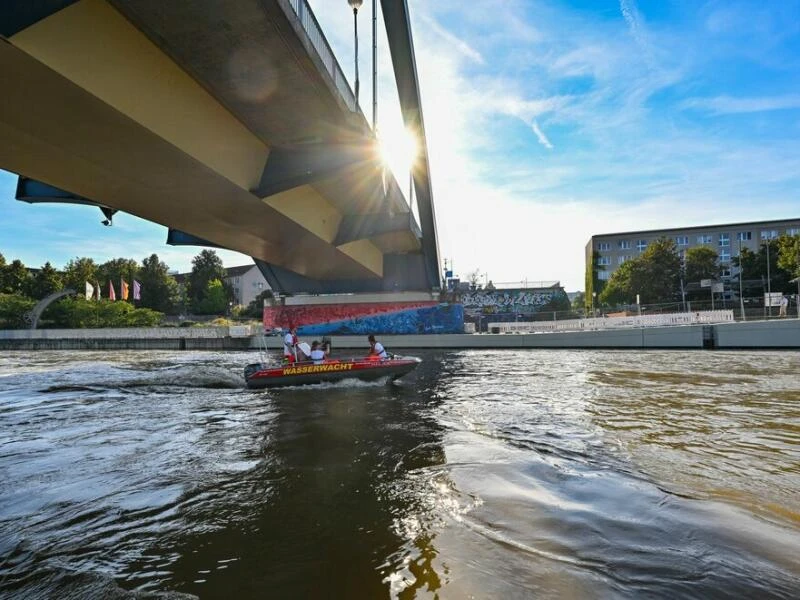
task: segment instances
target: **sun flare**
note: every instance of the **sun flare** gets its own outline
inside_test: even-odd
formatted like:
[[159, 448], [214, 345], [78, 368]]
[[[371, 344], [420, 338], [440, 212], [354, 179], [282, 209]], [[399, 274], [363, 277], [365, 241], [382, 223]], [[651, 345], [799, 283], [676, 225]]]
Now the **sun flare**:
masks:
[[380, 148], [383, 161], [392, 171], [401, 187], [408, 178], [409, 173], [418, 153], [418, 144], [415, 136], [409, 131], [402, 127], [380, 130], [379, 138]]

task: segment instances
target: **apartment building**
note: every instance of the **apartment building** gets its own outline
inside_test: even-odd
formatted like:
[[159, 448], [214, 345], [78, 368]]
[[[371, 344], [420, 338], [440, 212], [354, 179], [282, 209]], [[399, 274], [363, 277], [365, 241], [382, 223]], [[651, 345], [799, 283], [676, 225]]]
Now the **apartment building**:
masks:
[[255, 264], [226, 268], [226, 281], [233, 291], [234, 299], [233, 298], [234, 305], [238, 305], [247, 306], [260, 294], [266, 290], [271, 289], [269, 285], [261, 272]]
[[761, 242], [784, 235], [800, 235], [800, 218], [793, 219], [726, 224], [605, 234], [592, 236], [586, 246], [586, 264], [587, 274], [597, 253], [597, 279], [601, 281], [608, 280], [616, 269], [626, 261], [641, 255], [650, 243], [662, 237], [674, 240], [679, 253], [683, 254], [689, 248], [699, 246], [708, 246], [717, 252], [723, 278], [731, 275], [731, 258], [738, 256], [739, 248], [748, 248], [756, 253]]

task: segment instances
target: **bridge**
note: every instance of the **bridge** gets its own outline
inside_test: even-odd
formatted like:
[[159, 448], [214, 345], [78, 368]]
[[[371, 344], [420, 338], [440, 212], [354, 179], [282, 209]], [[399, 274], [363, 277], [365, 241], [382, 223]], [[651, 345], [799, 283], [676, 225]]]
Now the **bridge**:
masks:
[[109, 221], [121, 210], [169, 227], [168, 243], [210, 245], [251, 255], [276, 292], [336, 293], [395, 291], [434, 291], [441, 287], [438, 245], [424, 127], [407, 1], [380, 0], [405, 127], [418, 139], [419, 151], [411, 168], [419, 222], [382, 159], [371, 128], [306, 0], [195, 0], [186, 3], [151, 0], [7, 0], [0, 5], [0, 69], [5, 86], [0, 97], [0, 168], [20, 174], [16, 198], [30, 202], [69, 202], [100, 206]]

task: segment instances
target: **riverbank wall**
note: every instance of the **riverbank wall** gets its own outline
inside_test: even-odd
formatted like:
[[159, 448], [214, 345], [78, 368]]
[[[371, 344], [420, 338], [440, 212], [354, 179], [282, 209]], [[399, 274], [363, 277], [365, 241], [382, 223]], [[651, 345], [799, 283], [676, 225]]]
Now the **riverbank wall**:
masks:
[[[381, 336], [382, 343], [391, 351], [427, 348], [458, 349], [483, 348], [490, 349], [521, 348], [577, 349], [800, 349], [800, 319], [775, 320], [662, 327], [634, 327], [625, 329], [570, 331], [524, 334], [458, 334], [390, 335]], [[64, 330], [0, 330], [0, 350], [258, 350], [262, 337], [246, 325], [233, 327], [84, 329]], [[334, 354], [339, 349], [367, 349], [366, 336], [330, 336]], [[265, 337], [267, 349], [278, 351], [283, 346], [281, 337]]]

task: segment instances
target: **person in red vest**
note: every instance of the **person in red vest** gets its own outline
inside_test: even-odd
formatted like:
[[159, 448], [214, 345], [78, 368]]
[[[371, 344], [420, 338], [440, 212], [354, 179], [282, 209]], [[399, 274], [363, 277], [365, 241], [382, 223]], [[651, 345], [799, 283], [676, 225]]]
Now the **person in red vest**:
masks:
[[297, 361], [297, 348], [298, 340], [295, 327], [291, 325], [289, 330], [284, 336], [283, 359], [285, 363], [291, 364]]

